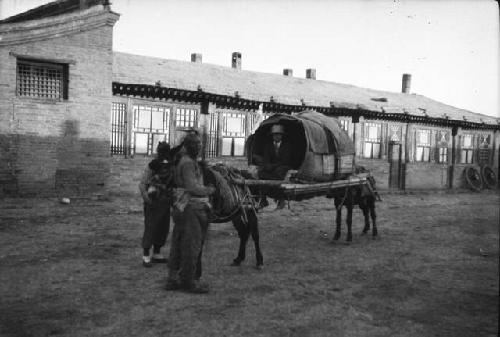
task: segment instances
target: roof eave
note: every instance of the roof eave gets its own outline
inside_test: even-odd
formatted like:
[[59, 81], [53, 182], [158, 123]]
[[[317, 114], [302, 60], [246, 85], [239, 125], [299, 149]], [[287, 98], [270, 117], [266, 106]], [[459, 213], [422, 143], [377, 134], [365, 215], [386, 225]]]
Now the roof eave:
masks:
[[143, 84], [133, 84], [113, 82], [112, 95], [137, 97], [192, 102], [192, 103], [211, 102], [215, 103], [218, 108], [233, 108], [247, 110], [257, 110], [262, 103], [264, 112], [282, 113], [289, 114], [302, 111], [308, 109], [312, 109], [327, 115], [359, 117], [406, 122], [439, 125], [449, 127], [460, 127], [472, 129], [483, 129], [500, 130], [500, 124], [498, 125], [465, 121], [443, 118], [439, 118], [423, 116], [418, 116], [410, 114], [388, 113], [370, 110], [362, 107], [351, 108], [330, 106], [314, 106], [285, 104], [272, 101], [259, 101], [246, 99], [232, 96], [216, 94], [200, 90], [196, 91]]

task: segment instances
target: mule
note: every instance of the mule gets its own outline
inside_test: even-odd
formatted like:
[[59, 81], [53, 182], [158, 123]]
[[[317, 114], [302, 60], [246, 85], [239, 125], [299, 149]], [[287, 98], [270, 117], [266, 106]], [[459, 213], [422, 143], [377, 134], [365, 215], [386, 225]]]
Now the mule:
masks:
[[[347, 216], [346, 220], [347, 226], [347, 236], [346, 241], [352, 241], [352, 214], [354, 206], [358, 205], [363, 213], [365, 224], [361, 234], [366, 234], [370, 229], [370, 219], [371, 217], [372, 236], [375, 237], [378, 235], [378, 230], [376, 224], [376, 220], [375, 201], [380, 199], [375, 187], [376, 185], [375, 179], [371, 175], [367, 175], [368, 185], [354, 186], [344, 188], [336, 191], [327, 197], [333, 198], [336, 210], [336, 228], [333, 240], [338, 240], [341, 235], [342, 207], [347, 208]], [[368, 171], [362, 167], [356, 167], [356, 173], [366, 173]]]
[[231, 221], [238, 234], [240, 240], [237, 258], [232, 260], [231, 266], [240, 266], [245, 259], [246, 255], [246, 247], [249, 237], [251, 236], [254, 243], [256, 262], [256, 268], [260, 270], [263, 266], [263, 256], [260, 247], [259, 231], [257, 214], [255, 209], [245, 209], [247, 210], [240, 209], [237, 214], [232, 217]]
[[238, 234], [240, 240], [238, 253], [231, 263], [232, 266], [240, 266], [246, 257], [246, 246], [250, 235], [254, 243], [257, 270], [263, 268], [263, 255], [260, 246], [259, 228], [258, 224], [257, 211], [250, 190], [248, 186], [236, 184], [234, 179], [242, 179], [240, 172], [236, 169], [220, 164], [214, 166], [210, 166], [202, 164], [205, 180], [216, 187], [216, 192], [211, 198], [213, 209], [212, 223], [219, 223], [231, 221]]

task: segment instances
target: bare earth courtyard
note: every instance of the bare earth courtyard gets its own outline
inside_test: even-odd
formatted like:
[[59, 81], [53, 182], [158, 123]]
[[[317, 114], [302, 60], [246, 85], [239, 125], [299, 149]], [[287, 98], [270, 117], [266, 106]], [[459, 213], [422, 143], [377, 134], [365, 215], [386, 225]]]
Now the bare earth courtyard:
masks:
[[355, 210], [353, 221], [354, 238], [350, 245], [345, 242], [345, 225], [340, 242], [331, 243], [335, 213], [332, 201], [324, 198], [290, 203], [291, 208], [275, 212], [271, 206], [259, 214], [261, 240], [265, 265], [263, 270], [256, 270], [253, 243], [248, 244], [247, 259], [241, 267], [228, 266], [237, 253], [238, 238], [230, 223], [211, 225], [204, 255], [204, 278], [211, 284], [211, 292], [205, 296], [165, 291], [166, 265], [156, 265], [149, 269], [141, 267], [142, 208], [138, 198], [114, 197], [109, 201], [75, 200], [66, 206], [53, 199], [0, 199], [0, 336], [451, 336], [497, 336], [499, 299], [499, 194], [488, 191], [482, 193], [382, 195], [383, 201], [377, 203], [379, 239], [360, 235], [363, 221], [360, 210]]

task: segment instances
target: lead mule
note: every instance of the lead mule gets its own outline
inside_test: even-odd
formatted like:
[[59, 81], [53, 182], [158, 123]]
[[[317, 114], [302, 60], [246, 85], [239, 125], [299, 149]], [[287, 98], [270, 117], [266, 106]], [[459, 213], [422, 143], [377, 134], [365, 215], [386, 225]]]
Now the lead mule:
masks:
[[260, 270], [263, 266], [263, 256], [261, 252], [257, 214], [249, 187], [247, 186], [235, 183], [233, 179], [241, 179], [242, 177], [237, 169], [220, 164], [209, 166], [205, 164], [203, 168], [205, 179], [216, 187], [216, 193], [212, 196], [211, 200], [213, 208], [213, 217], [210, 222], [217, 223], [221, 223], [231, 221], [238, 234], [240, 241], [237, 257], [231, 263], [232, 266], [239, 266], [245, 260], [246, 254], [246, 246], [250, 235], [254, 243], [256, 258], [256, 267]]

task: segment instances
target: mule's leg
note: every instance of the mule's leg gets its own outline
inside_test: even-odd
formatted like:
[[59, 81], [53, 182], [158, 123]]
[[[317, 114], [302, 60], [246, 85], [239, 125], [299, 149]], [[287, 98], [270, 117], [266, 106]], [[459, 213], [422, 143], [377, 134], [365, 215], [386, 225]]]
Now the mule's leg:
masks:
[[370, 227], [370, 222], [369, 220], [370, 216], [369, 211], [370, 213], [369, 207], [366, 203], [365, 201], [360, 201], [359, 207], [360, 207], [363, 213], [365, 224], [362, 233], [365, 234], [369, 231]]
[[378, 232], [376, 224], [376, 220], [375, 203], [375, 199], [374, 197], [370, 199], [369, 204], [369, 208], [373, 226], [372, 229], [372, 236], [374, 237], [378, 235]]
[[256, 214], [254, 210], [248, 210], [247, 213], [248, 224], [247, 225], [252, 236], [252, 238], [254, 242], [256, 258], [256, 267], [260, 269], [263, 265], [263, 256], [260, 247], [260, 241], [258, 223], [258, 219]]
[[342, 210], [342, 206], [340, 205], [340, 201], [335, 198], [336, 218], [336, 228], [333, 240], [337, 240], [340, 238], [341, 232], [341, 228]]
[[347, 241], [352, 241], [352, 221], [353, 207], [352, 203], [349, 203], [346, 207], [348, 212], [347, 213], [347, 232], [348, 230], [347, 237]]
[[233, 261], [231, 265], [234, 266], [239, 266], [246, 256], [246, 246], [249, 236], [249, 228], [243, 220], [239, 214], [235, 219], [232, 220], [234, 226], [238, 233], [240, 240], [239, 250], [237, 257]]

